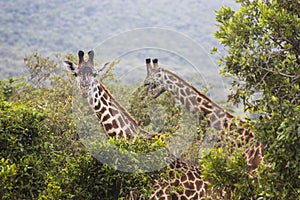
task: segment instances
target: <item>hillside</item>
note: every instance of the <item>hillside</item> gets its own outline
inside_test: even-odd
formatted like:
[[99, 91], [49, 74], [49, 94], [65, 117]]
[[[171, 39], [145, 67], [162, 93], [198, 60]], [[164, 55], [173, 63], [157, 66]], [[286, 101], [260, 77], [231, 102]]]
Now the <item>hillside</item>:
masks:
[[[123, 77], [134, 68], [139, 68], [133, 77], [126, 78], [131, 81], [138, 77], [143, 78], [145, 73], [144, 64], [144, 58], [150, 56], [156, 57], [170, 69], [174, 67], [176, 71], [189, 80], [199, 77], [204, 79], [194, 83], [207, 82], [206, 85], [212, 85], [217, 88], [222, 86], [214, 84], [221, 82], [214, 78], [218, 72], [215, 58], [208, 53], [213, 46], [219, 46], [213, 35], [216, 27], [214, 10], [219, 9], [222, 5], [229, 6], [234, 6], [233, 0], [205, 1], [194, 0], [182, 1], [178, 0], [172, 1], [149, 1], [144, 0], [136, 2], [130, 1], [73, 1], [63, 2], [56, 0], [38, 0], [33, 2], [20, 0], [12, 1], [0, 0], [0, 34], [0, 78], [22, 75], [27, 73], [23, 60], [25, 56], [31, 55], [34, 51], [46, 56], [52, 56], [57, 53], [63, 54], [70, 53], [75, 53], [80, 49], [86, 50], [95, 49], [97, 62], [105, 62], [111, 59], [120, 58], [124, 66], [116, 70], [119, 77]], [[142, 28], [155, 27], [153, 34]], [[151, 52], [144, 50], [149, 47], [153, 47]], [[188, 63], [187, 68], [183, 63]], [[142, 33], [135, 30], [142, 30]]]

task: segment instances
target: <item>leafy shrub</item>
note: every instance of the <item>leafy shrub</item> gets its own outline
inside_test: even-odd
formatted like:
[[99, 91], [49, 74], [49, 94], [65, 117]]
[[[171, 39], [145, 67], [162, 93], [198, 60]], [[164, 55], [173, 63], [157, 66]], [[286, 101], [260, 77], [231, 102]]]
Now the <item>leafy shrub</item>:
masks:
[[[152, 190], [150, 182], [158, 173], [123, 173], [97, 161], [88, 151], [79, 139], [77, 134], [72, 112], [72, 83], [59, 64], [51, 58], [40, 56], [37, 52], [25, 58], [25, 62], [31, 73], [22, 79], [12, 79], [0, 81], [0, 183], [1, 190], [0, 195], [3, 199], [107, 199], [128, 199], [130, 195], [137, 195], [146, 200]], [[110, 145], [119, 145], [124, 151], [128, 150], [126, 141], [110, 141]], [[146, 145], [142, 140], [135, 140], [135, 146], [140, 148]], [[59, 54], [54, 59], [60, 60]], [[112, 78], [109, 73], [106, 78]], [[153, 148], [159, 144], [154, 143]], [[71, 55], [67, 57], [74, 59]]]
[[[254, 125], [256, 136], [265, 146], [265, 162], [261, 165], [257, 175], [258, 180], [255, 192], [257, 199], [297, 199], [300, 195], [300, 137], [299, 133], [300, 115], [299, 98], [300, 68], [299, 51], [300, 53], [299, 36], [300, 29], [299, 22], [300, 4], [296, 1], [273, 1], [269, 0], [265, 1], [253, 0], [255, 1], [235, 1], [241, 4], [239, 10], [235, 11], [228, 7], [224, 7], [217, 12], [217, 19], [219, 26], [216, 36], [223, 45], [227, 47], [228, 53], [219, 61], [222, 68], [222, 74], [233, 77], [232, 92], [229, 98], [236, 103], [243, 101], [245, 108], [259, 117]], [[253, 98], [259, 91], [261, 98]]]

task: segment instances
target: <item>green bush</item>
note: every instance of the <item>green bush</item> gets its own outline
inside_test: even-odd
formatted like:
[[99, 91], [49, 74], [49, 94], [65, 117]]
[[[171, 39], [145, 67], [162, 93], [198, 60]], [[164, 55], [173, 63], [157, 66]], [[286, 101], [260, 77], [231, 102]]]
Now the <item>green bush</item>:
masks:
[[[146, 200], [152, 190], [150, 181], [159, 174], [156, 173], [124, 173], [116, 170], [104, 164], [93, 158], [77, 135], [75, 123], [72, 112], [72, 87], [71, 83], [75, 81], [66, 75], [60, 66], [52, 59], [40, 56], [37, 52], [24, 59], [30, 72], [29, 76], [19, 79], [0, 80], [0, 87], [0, 198], [5, 199], [106, 199], [128, 199], [131, 192]], [[134, 146], [143, 152], [148, 143], [142, 140], [136, 140], [132, 148], [128, 149], [128, 143], [124, 141], [111, 141], [109, 145], [117, 145], [125, 152], [131, 150]], [[162, 144], [158, 141], [151, 144], [153, 149]], [[113, 78], [111, 74], [107, 74], [106, 79]], [[59, 60], [59, 54], [54, 58]], [[67, 57], [74, 59], [71, 55]]]
[[[300, 130], [299, 126], [300, 122], [300, 101], [299, 97], [300, 69], [300, 62], [299, 58], [300, 46], [300, 30], [299, 21], [300, 5], [298, 1], [274, 1], [270, 0], [262, 1], [257, 0], [251, 1], [242, 1], [235, 1], [241, 4], [237, 12], [228, 7], [224, 7], [217, 11], [217, 19], [219, 26], [216, 36], [219, 40], [227, 49], [227, 54], [221, 58], [220, 63], [224, 75], [233, 77], [232, 92], [229, 97], [234, 103], [243, 102], [246, 110], [256, 114], [258, 118], [253, 124], [257, 139], [265, 145], [265, 159], [258, 171], [253, 198], [262, 199], [297, 199], [300, 195]], [[253, 98], [258, 91], [260, 94], [261, 98]], [[238, 187], [245, 187], [241, 185]]]

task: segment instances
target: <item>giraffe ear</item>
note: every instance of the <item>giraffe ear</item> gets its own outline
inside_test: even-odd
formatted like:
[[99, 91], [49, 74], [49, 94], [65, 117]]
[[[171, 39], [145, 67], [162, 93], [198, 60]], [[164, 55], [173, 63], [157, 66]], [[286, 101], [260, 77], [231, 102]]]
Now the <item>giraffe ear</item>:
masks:
[[69, 71], [74, 75], [76, 75], [76, 69], [79, 67], [76, 65], [72, 62], [68, 61], [64, 61], [66, 67], [68, 71]]
[[94, 71], [94, 75], [99, 75], [97, 74], [103, 75], [109, 70], [113, 68], [111, 67], [113, 67], [121, 61], [118, 59], [115, 60], [111, 62], [108, 62], [103, 65], [101, 66], [103, 67], [93, 67], [95, 68]]
[[108, 69], [109, 69], [109, 65], [112, 63], [108, 62], [103, 65], [101, 66], [103, 67], [95, 67], [94, 76], [96, 76], [101, 73], [101, 74], [105, 74]]

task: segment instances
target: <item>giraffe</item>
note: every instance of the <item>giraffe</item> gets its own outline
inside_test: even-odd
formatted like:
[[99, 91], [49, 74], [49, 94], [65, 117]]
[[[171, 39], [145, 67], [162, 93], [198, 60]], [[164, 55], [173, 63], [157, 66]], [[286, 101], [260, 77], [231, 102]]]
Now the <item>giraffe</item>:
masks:
[[[158, 67], [158, 59], [153, 59], [151, 65], [151, 59], [147, 57], [146, 61], [147, 75], [144, 82], [148, 96], [152, 96], [152, 98], [156, 98], [168, 90], [182, 105], [184, 105], [189, 112], [201, 112], [208, 119], [208, 125], [214, 129], [220, 132], [220, 136], [219, 140], [224, 141], [229, 141], [230, 144], [238, 148], [244, 147], [250, 143], [252, 144], [243, 152], [243, 155], [250, 173], [252, 173], [259, 165], [263, 158], [263, 145], [255, 140], [254, 133], [248, 128], [246, 122], [240, 119], [238, 119], [217, 104], [190, 84], [171, 71]], [[237, 135], [237, 137], [229, 138], [233, 135]]]
[[[148, 133], [139, 127], [137, 123], [125, 109], [118, 102], [105, 87], [103, 83], [97, 80], [96, 76], [109, 64], [106, 64], [100, 69], [94, 66], [94, 51], [92, 50], [88, 52], [88, 60], [84, 61], [84, 52], [80, 50], [78, 53], [79, 61], [77, 65], [69, 61], [65, 61], [67, 68], [76, 78], [78, 86], [80, 89], [83, 97], [87, 99], [101, 125], [106, 133], [107, 137], [113, 137], [117, 139], [124, 139], [129, 141], [143, 134], [146, 134], [145, 140], [153, 138], [150, 133], [151, 137], [147, 137]], [[155, 189], [154, 193], [148, 199], [200, 199], [209, 196], [208, 186], [208, 182], [202, 180], [199, 173], [200, 169], [194, 166], [191, 166], [177, 158], [169, 164], [169, 176], [165, 179], [163, 178], [153, 179], [153, 186]], [[129, 199], [139, 199], [138, 195], [131, 194]], [[179, 191], [174, 190], [174, 187], [181, 187]]]

